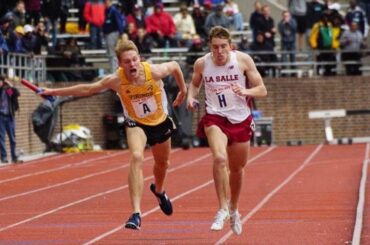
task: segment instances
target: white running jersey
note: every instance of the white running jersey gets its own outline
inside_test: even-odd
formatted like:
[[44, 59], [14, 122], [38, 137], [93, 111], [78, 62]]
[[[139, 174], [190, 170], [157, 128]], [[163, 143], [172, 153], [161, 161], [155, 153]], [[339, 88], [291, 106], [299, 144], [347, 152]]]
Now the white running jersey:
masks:
[[216, 114], [227, 118], [232, 123], [239, 123], [245, 120], [251, 113], [251, 111], [249, 107], [245, 96], [240, 96], [234, 93], [231, 88], [231, 85], [236, 83], [243, 88], [246, 88], [247, 79], [245, 75], [240, 71], [235, 52], [231, 50], [229, 62], [223, 66], [218, 66], [214, 64], [210, 53], [205, 55], [205, 64], [203, 74], [203, 80], [205, 88], [206, 100], [206, 112], [209, 114]]

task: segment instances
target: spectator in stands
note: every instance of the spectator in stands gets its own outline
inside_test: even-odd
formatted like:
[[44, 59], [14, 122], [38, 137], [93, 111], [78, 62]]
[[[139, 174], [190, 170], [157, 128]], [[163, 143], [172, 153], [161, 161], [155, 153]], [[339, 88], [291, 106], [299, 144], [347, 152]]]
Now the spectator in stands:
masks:
[[180, 11], [174, 15], [174, 22], [176, 26], [176, 32], [177, 30], [176, 36], [179, 46], [183, 46], [190, 47], [193, 37], [196, 33], [196, 31], [194, 23], [192, 16], [188, 13], [188, 9], [186, 5], [182, 5], [181, 7], [180, 5]]
[[36, 26], [34, 32], [34, 34], [36, 38], [36, 40], [34, 48], [34, 52], [36, 55], [40, 55], [43, 47], [46, 49], [48, 48], [48, 44], [50, 40], [50, 36], [46, 29], [45, 25], [43, 21], [40, 21]]
[[250, 47], [249, 47], [250, 45], [248, 41], [248, 37], [243, 35], [241, 38], [240, 42], [238, 44], [237, 48], [239, 51], [246, 52], [250, 51]]
[[241, 31], [244, 29], [243, 24], [244, 22], [242, 13], [239, 11], [239, 7], [237, 3], [233, 0], [225, 0], [225, 5], [223, 9], [223, 10], [226, 15], [230, 20], [231, 24], [233, 30], [240, 31]]
[[10, 145], [11, 155], [11, 159], [13, 163], [18, 163], [19, 161], [16, 151], [16, 137], [15, 130], [16, 126], [15, 121], [15, 112], [19, 109], [18, 98], [20, 95], [18, 89], [14, 87], [10, 81], [4, 76], [0, 74], [0, 149], [1, 163], [8, 163], [6, 147], [5, 140], [6, 142], [6, 135], [8, 135]]
[[13, 15], [13, 20], [11, 24], [11, 28], [14, 29], [15, 29], [16, 26], [24, 26], [26, 23], [26, 14], [25, 5], [23, 0], [21, 0], [17, 2], [15, 8], [11, 11], [12, 17]]
[[26, 51], [24, 49], [22, 41], [23, 37], [25, 33], [24, 31], [24, 27], [22, 26], [17, 26], [14, 31], [15, 35], [16, 33], [15, 48], [12, 52], [17, 53], [25, 53]]
[[34, 30], [33, 26], [32, 26], [28, 24], [24, 26], [24, 35], [22, 38], [22, 45], [24, 49], [25, 53], [30, 54], [28, 55], [33, 55], [36, 45], [36, 37], [33, 32]]
[[192, 16], [197, 34], [201, 36], [202, 39], [206, 39], [207, 35], [206, 30], [205, 32], [204, 24], [207, 16], [207, 12], [205, 12], [203, 8], [201, 8], [199, 4], [194, 4], [192, 14]]
[[[61, 38], [57, 39], [57, 43], [54, 47], [50, 47], [46, 61], [47, 63], [47, 68], [52, 68], [47, 71], [48, 80], [55, 81], [55, 82], [68, 81], [68, 78], [65, 71], [59, 69], [61, 68], [65, 68], [69, 66], [68, 62], [70, 61], [64, 58], [64, 52], [66, 49], [66, 43], [65, 39]], [[53, 68], [56, 68], [60, 70], [54, 70], [53, 70]]]
[[333, 25], [330, 21], [330, 16], [329, 11], [325, 10], [319, 22], [315, 23], [312, 29], [309, 41], [312, 48], [321, 51], [317, 56], [316, 59], [318, 62], [322, 62], [327, 64], [319, 65], [317, 72], [320, 76], [321, 74], [320, 70], [323, 65], [324, 69], [323, 74], [325, 76], [335, 75], [335, 72], [333, 70], [335, 67], [336, 57], [334, 51], [337, 47], [332, 44], [335, 44], [334, 40], [338, 38], [339, 33], [333, 32]]
[[224, 14], [223, 9], [223, 5], [221, 4], [214, 6], [214, 11], [209, 14], [206, 18], [204, 26], [206, 33], [209, 33], [210, 29], [215, 26], [221, 26], [230, 30], [231, 24], [227, 16]]
[[136, 5], [135, 6], [132, 13], [126, 16], [126, 19], [129, 27], [128, 28], [128, 32], [131, 40], [134, 40], [137, 36], [137, 35], [138, 28], [146, 28], [145, 21], [145, 17], [142, 6]]
[[154, 7], [154, 13], [146, 18], [145, 23], [146, 21], [146, 31], [153, 39], [156, 42], [157, 46], [162, 48], [166, 46], [166, 42], [171, 47], [177, 47], [176, 32], [176, 27], [172, 15], [167, 12], [163, 10], [163, 3], [157, 3]]
[[361, 63], [362, 54], [361, 50], [366, 47], [363, 36], [360, 30], [359, 30], [357, 22], [352, 22], [349, 30], [345, 30], [341, 36], [340, 41], [341, 47], [343, 51], [341, 57], [343, 62], [359, 62], [356, 64], [345, 64], [346, 72], [347, 75], [363, 75], [360, 69]]
[[[188, 68], [192, 68], [194, 64], [194, 63], [198, 58], [202, 56], [204, 51], [205, 51], [205, 47], [203, 39], [198, 35], [195, 35], [192, 40], [192, 44], [189, 48], [188, 51], [188, 55], [186, 58], [186, 63], [188, 66]], [[184, 73], [187, 74], [191, 74], [189, 73]]]
[[[344, 18], [340, 12], [339, 13], [340, 8], [340, 4], [339, 4], [335, 2], [328, 1], [327, 4], [327, 10], [326, 8], [323, 14], [324, 14], [328, 15], [329, 21], [332, 25], [333, 33], [333, 42], [332, 47], [337, 50], [340, 46], [340, 38], [341, 34], [344, 30], [349, 28], [350, 27], [346, 25]], [[336, 58], [339, 63], [339, 61], [340, 57], [336, 54]]]
[[[56, 44], [58, 31], [59, 19], [62, 13], [62, 0], [44, 0], [42, 6], [42, 11], [47, 31], [51, 33], [51, 38], [52, 46], [55, 46]], [[36, 23], [34, 24], [36, 25], [40, 22]]]
[[77, 39], [72, 37], [67, 39], [65, 48], [63, 51], [63, 57], [66, 61], [67, 66], [69, 67], [73, 67], [74, 69], [67, 72], [66, 74], [69, 81], [80, 81], [84, 80], [82, 69], [78, 69], [85, 65], [85, 61], [84, 58], [81, 53], [81, 49], [78, 45], [77, 43]]
[[9, 16], [11, 15], [4, 15], [0, 20], [0, 30], [5, 41], [6, 45], [3, 46], [3, 52], [6, 48], [8, 52], [15, 52], [16, 48], [16, 42], [17, 38], [15, 32], [10, 28], [10, 24], [12, 20], [13, 19]]
[[26, 23], [28, 24], [35, 25], [40, 21], [41, 15], [41, 1], [39, 0], [25, 0], [26, 18]]
[[262, 4], [258, 1], [256, 1], [254, 5], [255, 10], [251, 13], [249, 21], [249, 26], [252, 31], [253, 41], [257, 40], [256, 39], [256, 37], [258, 30], [258, 21], [262, 19], [263, 18], [262, 11]]
[[89, 23], [90, 39], [89, 48], [92, 49], [100, 49], [103, 47], [102, 42], [102, 27], [104, 23], [105, 19], [105, 4], [101, 1], [103, 0], [88, 0], [86, 3], [84, 11], [84, 17], [87, 23]]
[[87, 24], [83, 14], [85, 5], [87, 1], [88, 0], [76, 0], [75, 3], [76, 8], [77, 6], [78, 12], [78, 29], [80, 34], [86, 34], [86, 24]]
[[[270, 63], [277, 62], [277, 57], [275, 53], [274, 52], [273, 48], [269, 42], [266, 42], [264, 32], [259, 32], [256, 37], [256, 41], [252, 42], [250, 46], [251, 55], [254, 61], [256, 62], [257, 68], [261, 75], [262, 76], [264, 77], [269, 75], [274, 76], [276, 75], [276, 67], [273, 65], [269, 65]], [[260, 63], [265, 63], [263, 64], [258, 64]]]
[[364, 38], [367, 38], [369, 30], [369, 27], [365, 11], [357, 4], [357, 0], [350, 0], [349, 3], [349, 7], [346, 13], [345, 17], [345, 21], [348, 26], [352, 26], [351, 25], [352, 22], [356, 22], [358, 26], [359, 29], [363, 35]]
[[106, 9], [105, 10], [105, 20], [103, 26], [103, 33], [105, 38], [105, 42], [107, 50], [108, 55], [113, 58], [115, 62], [114, 62], [117, 67], [118, 67], [117, 60], [115, 56], [115, 47], [118, 39], [124, 32], [126, 28], [126, 19], [113, 4], [113, 0], [105, 0]]
[[267, 5], [263, 5], [261, 10], [262, 14], [261, 16], [256, 16], [259, 18], [257, 19], [256, 20], [255, 27], [255, 31], [257, 31], [257, 33], [263, 33], [265, 37], [264, 38], [264, 42], [269, 43], [267, 44], [273, 48], [275, 47], [275, 43], [274, 39], [276, 32], [275, 23], [274, 25], [274, 20], [271, 16], [271, 11], [269, 6]]
[[288, 11], [283, 11], [282, 14], [282, 19], [278, 24], [278, 30], [280, 34], [281, 38], [281, 40], [282, 62], [286, 63], [289, 62], [293, 65], [295, 61], [296, 44], [296, 40], [297, 24], [294, 18], [292, 18], [290, 12]]
[[306, 18], [307, 10], [307, 5], [306, 0], [289, 0], [288, 5], [288, 9], [292, 16], [296, 21], [297, 25], [298, 43], [298, 50], [301, 51], [303, 50], [305, 43], [305, 35], [307, 27], [307, 16]]
[[[153, 41], [149, 35], [147, 35], [145, 28], [141, 27], [139, 27], [137, 31], [137, 34], [135, 40], [134, 38], [134, 42], [138, 49], [140, 54], [142, 55], [144, 54], [148, 54], [151, 52], [151, 48], [153, 48]], [[145, 55], [144, 58], [146, 59]]]

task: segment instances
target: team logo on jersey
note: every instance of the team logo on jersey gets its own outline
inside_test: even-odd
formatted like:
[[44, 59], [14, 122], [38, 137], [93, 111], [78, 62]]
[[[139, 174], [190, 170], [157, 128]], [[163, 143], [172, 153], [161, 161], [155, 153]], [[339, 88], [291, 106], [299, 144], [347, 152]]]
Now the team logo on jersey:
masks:
[[231, 65], [227, 68], [230, 70], [234, 69], [234, 65]]
[[225, 75], [209, 76], [205, 76], [204, 79], [206, 83], [220, 82], [224, 82], [237, 81], [239, 78], [238, 74], [231, 74], [229, 75]]

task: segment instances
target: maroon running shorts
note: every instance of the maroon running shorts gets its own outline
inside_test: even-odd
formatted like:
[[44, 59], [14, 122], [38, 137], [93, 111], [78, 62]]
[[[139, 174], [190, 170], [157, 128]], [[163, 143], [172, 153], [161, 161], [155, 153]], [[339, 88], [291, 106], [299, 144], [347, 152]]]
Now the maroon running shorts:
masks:
[[206, 136], [204, 129], [207, 127], [214, 125], [218, 126], [227, 137], [228, 139], [228, 145], [230, 145], [234, 142], [246, 142], [250, 140], [253, 134], [254, 128], [254, 124], [252, 114], [247, 119], [240, 123], [232, 124], [227, 118], [217, 115], [209, 114], [205, 114], [202, 118], [198, 125], [197, 132], [197, 136], [201, 138], [205, 138]]

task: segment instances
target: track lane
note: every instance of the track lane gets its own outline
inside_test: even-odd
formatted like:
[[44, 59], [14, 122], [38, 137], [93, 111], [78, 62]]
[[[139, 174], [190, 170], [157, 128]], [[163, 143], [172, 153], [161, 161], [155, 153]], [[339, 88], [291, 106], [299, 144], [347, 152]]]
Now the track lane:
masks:
[[[350, 146], [325, 146], [311, 162], [289, 183], [267, 203], [247, 222], [246, 229], [248, 240], [243, 244], [303, 244], [348, 244], [352, 237], [352, 232], [355, 220], [354, 216], [357, 203], [357, 196], [361, 163], [363, 159], [364, 145], [352, 145]], [[237, 239], [233, 236], [227, 241], [233, 243]]]
[[25, 179], [31, 177], [38, 176], [55, 172], [61, 171], [68, 168], [74, 167], [78, 167], [82, 165], [88, 166], [92, 162], [99, 160], [109, 159], [111, 157], [124, 155], [128, 153], [126, 150], [122, 152], [102, 152], [99, 154], [95, 152], [80, 154], [82, 153], [74, 154], [62, 154], [56, 159], [50, 159], [50, 161], [42, 160], [42, 164], [34, 164], [30, 165], [25, 162], [25, 165], [21, 164], [14, 165], [2, 171], [0, 171], [1, 175], [0, 185], [2, 184], [20, 180]]
[[363, 213], [362, 222], [362, 230], [360, 235], [361, 235], [358, 239], [362, 245], [370, 245], [370, 152], [369, 147], [370, 149], [370, 143], [367, 144], [368, 150], [366, 157], [365, 155], [365, 159], [367, 166], [367, 178], [365, 184], [365, 200]]
[[[138, 232], [127, 230], [122, 228], [101, 240], [97, 241], [97, 244], [122, 244], [122, 242], [132, 244], [213, 244], [229, 231], [228, 226], [221, 232], [210, 232], [209, 227], [216, 209], [217, 202], [212, 182], [210, 158], [206, 158], [198, 163], [175, 171], [168, 176], [168, 187], [167, 191], [171, 197], [181, 196], [183, 193], [203, 184], [205, 186], [186, 196], [180, 198], [174, 202], [175, 212], [172, 217], [166, 217], [159, 211], [152, 195], [147, 189], [150, 179], [146, 181], [143, 199], [143, 212], [149, 214], [143, 218], [143, 229]], [[96, 197], [58, 210], [0, 233], [0, 240], [34, 243], [39, 244], [80, 244], [104, 233], [122, 223], [126, 220], [129, 214], [129, 203], [127, 191], [117, 190]], [[245, 174], [246, 180], [241, 201], [242, 205], [241, 212], [243, 217], [249, 213], [253, 208], [302, 162], [316, 146], [304, 146], [302, 147], [279, 147], [247, 166]], [[293, 232], [275, 234], [270, 232], [269, 225], [286, 226], [291, 226], [289, 219], [279, 218], [274, 219], [272, 225], [270, 217], [255, 220], [258, 215], [265, 214], [266, 210], [262, 209], [245, 224], [242, 236], [232, 236], [226, 240], [227, 244], [271, 244], [269, 243], [254, 243], [254, 236], [259, 242], [263, 238], [275, 239], [279, 237], [289, 237]], [[326, 151], [327, 158], [320, 156], [321, 160], [312, 162], [309, 167], [324, 165], [330, 166], [335, 165], [329, 160], [340, 155], [343, 162], [350, 160], [352, 154], [338, 154], [338, 150]], [[119, 176], [109, 174], [107, 185], [107, 178], [95, 179], [99, 183], [85, 182], [75, 187], [77, 192], [91, 184], [94, 190], [99, 191], [98, 185], [106, 186]], [[172, 162], [189, 157], [204, 156], [208, 153], [208, 149], [193, 149], [189, 151], [181, 151]], [[294, 203], [298, 201], [284, 188], [284, 198], [280, 197], [281, 192], [275, 197], [270, 200], [264, 208], [275, 202], [281, 208], [280, 198], [286, 201], [292, 199]], [[314, 223], [321, 222], [320, 218], [327, 219], [327, 213], [323, 213], [320, 217], [316, 217], [310, 222]], [[149, 177], [152, 164], [147, 164], [144, 171]], [[263, 148], [252, 148], [252, 155], [262, 152]], [[350, 147], [348, 151], [354, 150], [352, 155], [362, 151]], [[328, 172], [324, 168], [310, 173]], [[343, 168], [339, 168], [337, 172], [343, 172]], [[305, 236], [313, 236], [308, 231]], [[348, 149], [344, 145], [340, 150]], [[55, 190], [54, 192], [64, 193], [63, 191]], [[178, 183], [185, 181], [187, 185]], [[332, 232], [338, 235], [338, 230]], [[337, 187], [344, 188], [341, 184]], [[349, 187], [348, 192], [353, 191]], [[295, 179], [288, 186], [292, 185]], [[300, 183], [295, 183], [298, 187]], [[287, 215], [284, 211], [282, 215]]]
[[[81, 200], [74, 203], [70, 203], [63, 206], [60, 206], [52, 210], [39, 214], [28, 220], [24, 220], [14, 226], [7, 227], [5, 231], [10, 238], [16, 239], [17, 230], [21, 230], [28, 226], [29, 222], [31, 227], [35, 223], [42, 222], [45, 218], [53, 217], [56, 213], [56, 224], [61, 218], [59, 212], [66, 214], [69, 210], [75, 206], [84, 206], [85, 203], [95, 202], [95, 198], [104, 202], [106, 201], [108, 196], [112, 193], [118, 196], [112, 203], [116, 204], [117, 200], [121, 199], [125, 199], [125, 204], [119, 206], [119, 213], [122, 214], [122, 210], [129, 209], [127, 185], [125, 185], [115, 189], [110, 188], [114, 191], [109, 191], [105, 194], [100, 194], [90, 198], [86, 198], [86, 200], [80, 199]], [[86, 183], [86, 181], [81, 185], [79, 187], [79, 195], [74, 196], [71, 192], [64, 195], [62, 191], [55, 191], [59, 194], [59, 199], [64, 199], [66, 198], [75, 200], [79, 197], [86, 195], [81, 193], [84, 189], [88, 189], [94, 193], [101, 191], [98, 187], [100, 184], [106, 191], [107, 187], [107, 178], [105, 178], [105, 182], [102, 178], [100, 181], [97, 180]], [[89, 213], [85, 216], [92, 218], [96, 212], [100, 216], [100, 209], [95, 206], [89, 208], [89, 203], [87, 207], [83, 207], [80, 211], [83, 220], [85, 212]], [[173, 158], [179, 162], [177, 164], [173, 164], [173, 168], [183, 165], [183, 169], [187, 167], [184, 163], [185, 161], [193, 158], [195, 156], [187, 154], [186, 156], [177, 155]], [[151, 180], [152, 168], [152, 164], [144, 164], [144, 174], [148, 176], [147, 181]], [[127, 179], [127, 171], [124, 175], [121, 173], [113, 174], [109, 174], [108, 181], [112, 181], [116, 179], [122, 179], [122, 176]], [[112, 207], [105, 211], [107, 216], [110, 218]], [[157, 206], [156, 202], [151, 195], [151, 204]], [[39, 235], [45, 236], [45, 234], [52, 234], [54, 233], [44, 231]], [[76, 213], [72, 211], [72, 217], [76, 222]], [[77, 236], [81, 236], [81, 232], [75, 230], [75, 227], [72, 228], [77, 232]], [[35, 214], [42, 211], [33, 211]], [[36, 209], [38, 207], [32, 207], [32, 210]], [[32, 236], [38, 232], [32, 232]], [[48, 199], [52, 200], [55, 198], [52, 197]], [[4, 231], [4, 226], [0, 231]], [[103, 207], [108, 206], [110, 205], [103, 205]], [[24, 215], [24, 211], [20, 212]], [[62, 215], [63, 217], [67, 217], [66, 215]], [[115, 192], [121, 192], [118, 194]], [[63, 197], [67, 195], [69, 197]], [[58, 199], [56, 195], [55, 199]], [[57, 206], [54, 203], [53, 206]], [[124, 190], [123, 193], [120, 191]], [[48, 193], [50, 195], [54, 195], [49, 193]], [[112, 200], [108, 198], [111, 202]]]

